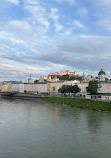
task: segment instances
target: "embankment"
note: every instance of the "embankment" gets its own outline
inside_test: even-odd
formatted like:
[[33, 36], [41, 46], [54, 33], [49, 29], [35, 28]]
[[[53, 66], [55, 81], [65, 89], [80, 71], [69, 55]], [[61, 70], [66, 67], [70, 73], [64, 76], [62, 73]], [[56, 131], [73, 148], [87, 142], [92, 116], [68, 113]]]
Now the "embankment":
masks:
[[41, 99], [49, 97], [48, 96], [40, 94], [35, 94], [21, 93], [1, 93], [1, 98], [5, 98], [18, 99], [24, 99], [28, 100], [35, 99]]
[[46, 98], [43, 100], [48, 102], [55, 103], [66, 104], [68, 105], [81, 108], [90, 109], [96, 110], [98, 111], [111, 112], [111, 103], [109, 102], [96, 101], [88, 99], [84, 99], [72, 98], [64, 98], [50, 97], [51, 98]]

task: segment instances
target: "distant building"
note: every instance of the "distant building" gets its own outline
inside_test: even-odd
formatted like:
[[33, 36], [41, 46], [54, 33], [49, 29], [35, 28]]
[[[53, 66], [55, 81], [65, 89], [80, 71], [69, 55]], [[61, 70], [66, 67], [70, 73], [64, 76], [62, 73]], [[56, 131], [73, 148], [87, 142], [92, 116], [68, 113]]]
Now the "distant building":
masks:
[[57, 78], [59, 76], [69, 75], [69, 77], [75, 76], [73, 77], [77, 78], [76, 77], [78, 78], [80, 76], [76, 75], [76, 71], [72, 72], [68, 71], [70, 70], [64, 70], [66, 71], [62, 70], [59, 74], [59, 72], [55, 72], [55, 73], [50, 72], [50, 74], [46, 76], [44, 76], [44, 80], [47, 81], [52, 82], [54, 78]]
[[92, 75], [88, 75], [87, 78], [87, 82], [88, 82], [95, 79]]
[[68, 70], [64, 71], [63, 69], [59, 74], [58, 72], [52, 73], [50, 71], [50, 76], [59, 76], [68, 75], [75, 76], [76, 75], [76, 71], [72, 72], [71, 72]]
[[39, 84], [41, 82], [45, 82], [43, 77], [41, 76], [39, 80]]
[[52, 80], [52, 82], [58, 82], [59, 80], [56, 75]]
[[105, 81], [106, 77], [106, 75], [104, 71], [103, 70], [102, 68], [98, 74], [98, 77], [99, 81]]
[[28, 79], [28, 83], [33, 83], [33, 81], [31, 75], [30, 76]]

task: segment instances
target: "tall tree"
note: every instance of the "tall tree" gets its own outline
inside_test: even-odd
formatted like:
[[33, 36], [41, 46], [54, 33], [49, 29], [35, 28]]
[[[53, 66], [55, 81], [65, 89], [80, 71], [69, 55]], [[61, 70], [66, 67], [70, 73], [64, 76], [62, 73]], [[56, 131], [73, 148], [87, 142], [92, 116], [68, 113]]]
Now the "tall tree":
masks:
[[96, 80], [92, 80], [91, 82], [90, 80], [88, 87], [86, 87], [87, 92], [89, 92], [91, 94], [97, 94], [98, 93], [98, 89], [101, 87], [98, 81]]

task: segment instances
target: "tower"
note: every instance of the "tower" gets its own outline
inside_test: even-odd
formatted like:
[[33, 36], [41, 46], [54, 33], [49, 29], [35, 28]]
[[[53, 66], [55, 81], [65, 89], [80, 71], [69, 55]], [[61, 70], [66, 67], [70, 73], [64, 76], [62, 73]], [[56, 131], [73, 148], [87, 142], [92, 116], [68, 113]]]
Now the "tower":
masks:
[[74, 72], [74, 75], [76, 75], [76, 69]]
[[85, 72], [83, 72], [83, 74], [82, 78], [83, 82], [86, 82]]
[[30, 73], [30, 77], [28, 79], [28, 83], [32, 83], [32, 78]]

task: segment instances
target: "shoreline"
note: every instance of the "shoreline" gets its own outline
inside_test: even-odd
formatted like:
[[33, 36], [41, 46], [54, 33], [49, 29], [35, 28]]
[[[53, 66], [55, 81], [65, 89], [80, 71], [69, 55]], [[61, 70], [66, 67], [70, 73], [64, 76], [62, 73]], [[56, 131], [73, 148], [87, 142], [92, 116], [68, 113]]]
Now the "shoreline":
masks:
[[50, 96], [45, 96], [41, 94], [41, 95], [34, 94], [26, 93], [17, 93], [10, 95], [10, 93], [2, 93], [0, 98], [5, 98], [18, 99], [29, 99], [29, 100], [33, 99], [31, 100], [36, 99], [41, 99], [49, 97]]
[[111, 113], [111, 103], [109, 102], [96, 101], [88, 99], [84, 99], [72, 98], [63, 98], [53, 97], [49, 97], [51, 98], [47, 98], [43, 99], [44, 101], [52, 103], [56, 103], [64, 105], [64, 104], [67, 105], [72, 106], [70, 107], [75, 107], [83, 109], [92, 110], [96, 111], [101, 112]]
[[95, 100], [80, 98], [73, 98], [57, 97], [53, 97], [48, 95], [46, 96], [41, 95], [29, 94], [24, 94], [18, 93], [16, 94], [15, 94], [11, 96], [2, 96], [1, 98], [15, 99], [30, 100], [34, 101], [35, 100], [41, 100], [45, 102], [56, 103], [66, 105], [68, 105], [72, 107], [76, 107], [78, 108], [92, 110], [102, 112], [106, 112], [110, 113], [111, 111], [111, 102], [107, 102], [103, 101]]

